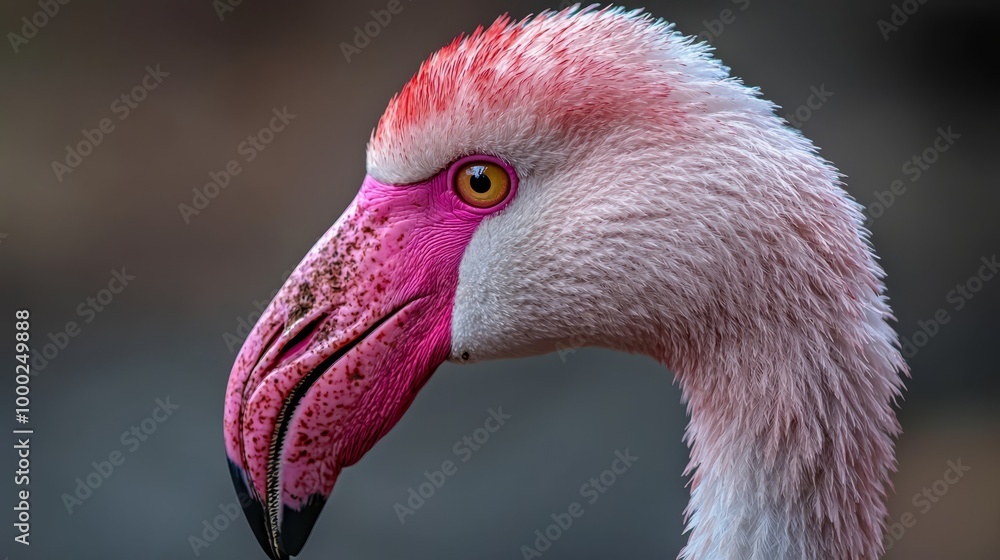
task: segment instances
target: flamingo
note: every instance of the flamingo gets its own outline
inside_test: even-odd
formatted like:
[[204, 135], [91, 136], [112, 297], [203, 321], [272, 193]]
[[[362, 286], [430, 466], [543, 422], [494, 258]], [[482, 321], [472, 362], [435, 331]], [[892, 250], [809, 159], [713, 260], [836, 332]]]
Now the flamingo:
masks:
[[908, 369], [900, 354], [882, 279], [858, 205], [842, 188], [841, 177], [808, 140], [775, 115], [775, 108], [712, 56], [709, 48], [642, 11], [574, 7], [513, 22], [507, 15], [435, 52], [390, 102], [368, 142], [366, 176], [352, 204], [306, 255], [257, 322], [233, 365], [225, 402], [225, 443], [231, 474], [256, 538], [272, 560], [298, 556], [341, 470], [357, 462], [400, 418], [434, 370], [446, 360], [461, 363], [537, 355], [569, 347], [596, 346], [649, 355], [674, 372], [691, 418], [684, 438], [690, 449], [691, 497], [684, 514], [688, 539], [678, 558], [694, 560], [875, 559], [880, 553], [898, 423], [893, 411]]

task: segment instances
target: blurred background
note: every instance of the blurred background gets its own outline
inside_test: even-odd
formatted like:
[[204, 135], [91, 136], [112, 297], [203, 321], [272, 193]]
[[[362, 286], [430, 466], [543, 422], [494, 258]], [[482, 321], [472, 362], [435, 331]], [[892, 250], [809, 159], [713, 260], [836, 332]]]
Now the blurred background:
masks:
[[[365, 143], [387, 102], [431, 51], [505, 12], [519, 18], [559, 4], [521, 0], [404, 0], [389, 23], [369, 24], [388, 1], [266, 3], [223, 0], [69, 3], [12, 0], [0, 5], [0, 26], [10, 43], [0, 48], [0, 330], [13, 341], [15, 309], [30, 308], [34, 361], [31, 390], [31, 547], [16, 544], [13, 438], [4, 441], [0, 555], [14, 559], [265, 558], [236, 505], [221, 444], [222, 402], [229, 370], [246, 330], [287, 273], [350, 202], [364, 175]], [[912, 375], [899, 416], [903, 426], [890, 522], [899, 524], [886, 559], [994, 559], [1000, 557], [1000, 388], [995, 351], [1000, 331], [1000, 282], [978, 274], [1000, 249], [996, 88], [1000, 8], [987, 1], [766, 2], [762, 0], [652, 1], [637, 5], [712, 43], [733, 73], [764, 92], [847, 175], [847, 189], [866, 206], [901, 334], [913, 343]], [[650, 359], [590, 349], [517, 361], [441, 367], [398, 426], [358, 464], [344, 472], [301, 558], [515, 559], [574, 500], [581, 485], [609, 467], [619, 449], [639, 458], [546, 552], [545, 559], [675, 558], [683, 543], [687, 451], [681, 440], [686, 417], [671, 375]], [[401, 523], [396, 510], [441, 462], [459, 459], [458, 472]], [[462, 464], [454, 448], [499, 407], [511, 418]], [[296, 117], [261, 150], [242, 144], [284, 107]], [[243, 170], [211, 199], [195, 200], [195, 193], [236, 158]], [[14, 427], [14, 371], [2, 376], [3, 426]], [[943, 483], [951, 460], [969, 468], [956, 483]], [[13, 371], [13, 342], [0, 345]]]

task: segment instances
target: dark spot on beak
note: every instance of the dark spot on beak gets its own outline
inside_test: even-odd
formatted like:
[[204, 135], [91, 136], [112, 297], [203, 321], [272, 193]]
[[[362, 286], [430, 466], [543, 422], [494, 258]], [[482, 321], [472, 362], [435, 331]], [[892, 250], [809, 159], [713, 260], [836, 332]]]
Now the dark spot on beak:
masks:
[[308, 282], [303, 282], [297, 286], [297, 292], [295, 298], [294, 306], [289, 310], [286, 322], [290, 325], [308, 313], [315, 304], [315, 296], [312, 290], [312, 285]]

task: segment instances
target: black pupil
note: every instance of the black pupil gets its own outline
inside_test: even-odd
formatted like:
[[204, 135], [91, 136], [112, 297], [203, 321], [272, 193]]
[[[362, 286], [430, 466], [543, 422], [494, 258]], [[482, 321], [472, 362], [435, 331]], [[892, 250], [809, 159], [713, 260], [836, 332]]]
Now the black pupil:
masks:
[[470, 169], [470, 186], [476, 193], [483, 194], [489, 191], [491, 187], [491, 181], [487, 175], [485, 167], [478, 166]]

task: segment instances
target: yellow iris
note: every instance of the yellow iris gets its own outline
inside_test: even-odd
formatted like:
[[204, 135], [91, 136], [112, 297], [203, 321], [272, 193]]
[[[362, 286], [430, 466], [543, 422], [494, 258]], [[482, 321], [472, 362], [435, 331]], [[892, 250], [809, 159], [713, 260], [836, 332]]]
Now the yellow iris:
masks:
[[505, 200], [510, 190], [511, 178], [505, 169], [496, 163], [488, 162], [470, 162], [459, 169], [455, 177], [455, 188], [460, 197], [470, 205], [480, 208], [488, 208], [496, 205]]

